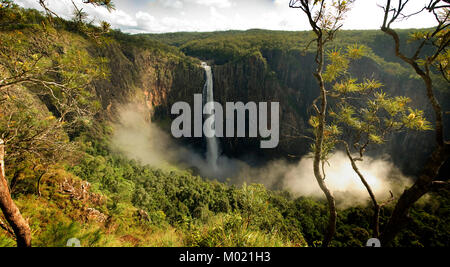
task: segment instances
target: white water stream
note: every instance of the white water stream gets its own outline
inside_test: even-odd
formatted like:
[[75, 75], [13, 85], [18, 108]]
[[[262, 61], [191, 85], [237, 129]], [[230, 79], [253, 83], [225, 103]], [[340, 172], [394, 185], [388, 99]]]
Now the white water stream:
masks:
[[[209, 165], [216, 171], [218, 167], [217, 165], [217, 161], [219, 157], [219, 149], [218, 142], [215, 131], [215, 125], [213, 122], [213, 127], [205, 129], [210, 132], [205, 132], [205, 135], [214, 137], [207, 138], [207, 149], [206, 158]], [[210, 66], [209, 66], [203, 61], [202, 65], [205, 70], [206, 76], [206, 81], [203, 92], [204, 104], [205, 105], [210, 102], [214, 102], [213, 79], [212, 70]], [[211, 121], [215, 122], [215, 115], [207, 115], [206, 119], [213, 117]], [[208, 106], [207, 112], [212, 113], [213, 106]]]

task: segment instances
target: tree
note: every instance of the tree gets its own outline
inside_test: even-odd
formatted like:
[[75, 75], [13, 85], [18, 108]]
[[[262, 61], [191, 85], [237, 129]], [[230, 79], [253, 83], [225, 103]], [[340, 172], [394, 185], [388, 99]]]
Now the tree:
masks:
[[24, 219], [19, 210], [11, 198], [5, 174], [4, 156], [5, 157], [4, 143], [2, 139], [0, 139], [0, 207], [6, 219], [11, 226], [13, 231], [7, 229], [9, 233], [13, 232], [15, 235], [18, 247], [31, 247], [31, 231], [27, 221]]
[[83, 0], [83, 3], [87, 4], [91, 4], [95, 6], [102, 6], [106, 8], [107, 8], [108, 11], [112, 11], [116, 8], [111, 0]]
[[[366, 153], [370, 146], [384, 144], [391, 134], [407, 130], [427, 131], [431, 129], [430, 123], [424, 118], [424, 112], [420, 110], [415, 110], [407, 105], [411, 102], [410, 98], [400, 96], [396, 97], [389, 97], [382, 89], [382, 84], [375, 80], [365, 78], [363, 82], [358, 82], [358, 79], [352, 77], [348, 71], [351, 60], [357, 60], [363, 57], [367, 48], [360, 45], [351, 45], [344, 49], [334, 49], [326, 53], [329, 63], [323, 76], [326, 83], [333, 83], [329, 95], [334, 101], [330, 104], [329, 113], [330, 121], [326, 128], [324, 136], [324, 142], [329, 149], [328, 153], [342, 142], [353, 169], [367, 190], [374, 208], [373, 229], [373, 237], [379, 237], [380, 231], [379, 222], [380, 212], [382, 207], [393, 201], [393, 193], [388, 201], [380, 202], [374, 193], [370, 184], [356, 162], [363, 161]], [[318, 123], [312, 123], [314, 127]], [[313, 121], [318, 121], [314, 117]]]
[[88, 18], [88, 13], [87, 13], [81, 8], [79, 8], [72, 0], [73, 7], [74, 5], [73, 18], [74, 22], [78, 25], [84, 24], [86, 19]]
[[[104, 7], [110, 12], [114, 10], [115, 10], [115, 8], [114, 3], [110, 0], [83, 0], [81, 1], [85, 4], [91, 4], [95, 6], [100, 6]], [[38, 0], [39, 3], [49, 17], [55, 16], [59, 18], [59, 16], [54, 12], [48, 8], [47, 0]], [[73, 5], [75, 5], [75, 4], [72, 0]]]
[[[1, 0], [0, 3], [0, 8], [1, 8], [0, 10], [6, 10], [12, 7], [14, 4], [12, 0]], [[3, 16], [3, 11], [2, 14]]]
[[36, 104], [31, 100], [31, 96], [18, 88], [8, 90], [10, 94], [9, 100], [1, 105], [2, 109], [0, 116], [0, 136], [7, 145], [7, 161], [8, 171], [11, 177], [10, 184], [10, 192], [14, 194], [20, 175], [29, 172], [35, 173], [38, 178], [36, 182], [36, 194], [40, 195], [40, 181], [51, 167], [69, 156], [69, 153], [73, 152], [74, 148], [63, 128], [65, 124], [60, 122], [57, 118], [50, 113], [46, 114], [34, 108]]
[[[104, 58], [93, 58], [85, 50], [81, 50], [75, 45], [64, 50], [58, 43], [58, 35], [53, 27], [45, 22], [41, 25], [35, 25], [26, 37], [21, 31], [1, 32], [0, 51], [0, 103], [2, 107], [0, 111], [0, 129], [2, 169], [2, 174], [0, 178], [0, 206], [7, 221], [15, 234], [18, 246], [31, 246], [31, 233], [27, 222], [22, 216], [13, 201], [11, 195], [5, 175], [5, 153], [9, 162], [19, 163], [26, 160], [32, 161], [35, 169], [39, 171], [36, 189], [39, 195], [40, 180], [50, 165], [64, 157], [65, 152], [70, 151], [70, 146], [67, 135], [76, 132], [77, 126], [88, 121], [99, 107], [99, 103], [95, 101], [92, 81], [107, 78], [108, 72]], [[14, 100], [18, 96], [24, 96], [20, 85], [26, 85], [28, 93], [42, 100], [53, 114], [46, 118], [39, 118], [39, 112], [32, 110], [33, 102], [25, 97], [20, 97], [20, 101]], [[17, 8], [14, 4], [6, 8]]]
[[[387, 0], [383, 7], [384, 13], [383, 25], [381, 30], [393, 38], [396, 56], [411, 67], [424, 82], [427, 96], [430, 103], [433, 109], [435, 122], [435, 136], [436, 146], [413, 186], [408, 189], [401, 195], [389, 220], [381, 236], [382, 243], [389, 246], [407, 221], [409, 210], [413, 204], [437, 185], [446, 184], [446, 182], [439, 179], [438, 175], [441, 168], [449, 158], [450, 154], [450, 143], [445, 140], [443, 117], [443, 111], [435, 95], [436, 84], [439, 79], [444, 79], [447, 85], [450, 79], [450, 71], [449, 66], [450, 54], [448, 49], [450, 41], [449, 21], [450, 11], [450, 1], [446, 0], [430, 0], [428, 4], [424, 8], [413, 14], [404, 14], [405, 7], [409, 4], [409, 0]], [[414, 33], [411, 37], [419, 43], [414, 52], [409, 56], [402, 52], [400, 38], [396, 31], [390, 27], [392, 24], [406, 18], [412, 17], [424, 11], [431, 13], [436, 18], [437, 26], [432, 29]], [[432, 51], [424, 51], [426, 47]], [[437, 72], [441, 74], [439, 78]]]
[[92, 21], [87, 23], [86, 21], [89, 16], [87, 12], [83, 11], [83, 8], [79, 8], [73, 0], [72, 3], [74, 8], [73, 13], [73, 19], [79, 32], [86, 35], [96, 42], [96, 43], [101, 44], [104, 38], [102, 38], [105, 34], [110, 32], [111, 25], [105, 21], [101, 21], [99, 27], [92, 27]]
[[[314, 33], [316, 38], [310, 44], [316, 41], [316, 53], [315, 60], [317, 67], [314, 75], [318, 83], [320, 92], [320, 96], [314, 101], [313, 106], [316, 116], [311, 120], [316, 126], [314, 129], [314, 143], [312, 147], [314, 155], [314, 162], [313, 164], [315, 177], [321, 189], [327, 198], [329, 213], [328, 229], [322, 244], [325, 247], [329, 246], [332, 239], [336, 231], [336, 223], [337, 213], [334, 195], [327, 186], [325, 181], [326, 175], [323, 171], [329, 149], [324, 141], [325, 137], [327, 115], [328, 99], [328, 93], [325, 87], [325, 81], [323, 76], [324, 64], [324, 53], [325, 45], [333, 40], [337, 31], [342, 27], [342, 23], [352, 1], [336, 1], [316, 0], [312, 1], [308, 0], [291, 0], [289, 4], [291, 8], [299, 8], [304, 12]], [[316, 105], [319, 101], [319, 106]]]

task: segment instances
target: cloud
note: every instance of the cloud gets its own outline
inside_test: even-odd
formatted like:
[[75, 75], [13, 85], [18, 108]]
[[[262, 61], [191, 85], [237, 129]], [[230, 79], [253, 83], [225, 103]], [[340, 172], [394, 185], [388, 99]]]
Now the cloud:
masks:
[[[206, 158], [204, 153], [176, 143], [170, 135], [151, 122], [143, 115], [148, 113], [142, 105], [135, 103], [119, 107], [119, 121], [113, 126], [114, 132], [111, 141], [111, 147], [116, 151], [122, 153], [127, 157], [155, 167], [174, 166], [193, 169], [204, 177], [226, 180], [233, 184], [240, 185], [245, 182], [263, 184], [268, 188], [285, 190], [290, 192], [295, 196], [308, 196], [318, 198], [324, 198], [324, 194], [319, 187], [314, 175], [312, 157], [305, 157], [295, 163], [284, 160], [275, 160], [262, 166], [252, 166], [239, 159], [229, 158], [223, 155], [218, 158], [217, 165], [211, 165]], [[357, 174], [353, 171], [350, 162], [345, 153], [337, 151], [329, 158], [329, 165], [325, 166], [326, 177], [325, 182], [335, 196], [337, 205], [341, 208], [360, 205], [366, 205], [370, 199], [367, 191]], [[411, 179], [404, 176], [391, 162], [388, 157], [379, 157], [375, 158], [365, 157], [363, 161], [357, 163], [360, 170], [372, 188], [380, 203], [389, 198], [391, 190], [396, 197], [411, 183]]]
[[219, 8], [227, 8], [232, 6], [232, 4], [230, 0], [194, 0], [194, 4], [195, 3], [199, 5], [209, 6], [213, 6]]
[[183, 1], [177, 0], [167, 0], [163, 1], [158, 1], [163, 3], [161, 4], [165, 7], [169, 8], [173, 8], [180, 9], [184, 7], [184, 5]]
[[[326, 177], [325, 182], [330, 190], [335, 194], [336, 200], [340, 207], [347, 206], [362, 205], [368, 202], [369, 196], [367, 190], [364, 186], [359, 177], [353, 170], [349, 160], [344, 152], [334, 152], [329, 161], [329, 164], [325, 168]], [[365, 157], [364, 161], [357, 163], [358, 167], [378, 199], [379, 203], [389, 198], [391, 190], [395, 195], [399, 195], [405, 187], [411, 185], [411, 180], [402, 175], [399, 169], [394, 166], [387, 156], [386, 158], [381, 157], [377, 158]], [[313, 157], [306, 157], [301, 159], [299, 163], [291, 168], [285, 174], [283, 182], [283, 187], [298, 196], [304, 196], [323, 197], [323, 193], [318, 186], [313, 170]]]

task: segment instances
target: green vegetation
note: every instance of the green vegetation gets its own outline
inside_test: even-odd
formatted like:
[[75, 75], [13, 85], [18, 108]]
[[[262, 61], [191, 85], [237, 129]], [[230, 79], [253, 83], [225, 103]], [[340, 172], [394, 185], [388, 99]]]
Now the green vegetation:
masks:
[[[260, 51], [265, 55], [270, 51], [274, 51], [287, 54], [294, 53], [311, 53], [315, 51], [312, 46], [308, 46], [309, 41], [313, 39], [312, 33], [308, 31], [300, 32], [272, 31], [262, 30], [250, 30], [246, 31], [232, 31], [209, 33], [178, 33], [156, 34], [143, 34], [138, 36], [152, 40], [156, 40], [171, 45], [177, 46], [188, 55], [205, 59], [214, 60], [219, 65], [238, 60], [247, 55]], [[377, 30], [368, 30], [366, 31], [341, 31], [337, 35], [334, 43], [326, 45], [326, 49], [332, 49], [336, 46], [343, 48], [356, 43], [368, 47], [367, 56], [385, 68], [397, 75], [411, 73], [408, 69], [401, 65], [399, 60], [395, 59], [393, 49], [385, 46], [384, 43], [390, 40]], [[403, 37], [410, 35], [410, 30], [402, 30], [398, 33]]]
[[[90, 129], [93, 136], [84, 135], [77, 140], [82, 146], [81, 150], [86, 152], [77, 164], [50, 171], [43, 181], [41, 197], [34, 195], [34, 184], [20, 179], [21, 190], [16, 192], [16, 201], [33, 229], [34, 244], [38, 246], [63, 246], [68, 236], [80, 238], [83, 246], [289, 246], [319, 246], [327, 220], [326, 204], [322, 201], [308, 198], [294, 198], [285, 192], [272, 192], [259, 185], [250, 185], [239, 188], [205, 180], [186, 171], [157, 169], [128, 160], [107, 150], [107, 138], [101, 141], [99, 130]], [[431, 200], [417, 206], [412, 213], [412, 221], [396, 240], [396, 245], [407, 246], [448, 246], [449, 220], [449, 208], [448, 191], [439, 191]], [[332, 246], [364, 246], [370, 235], [372, 211], [371, 207], [355, 207], [340, 211], [337, 224], [337, 235]], [[83, 199], [78, 196], [83, 180], [90, 183], [89, 195]], [[0, 244], [4, 246], [14, 246], [12, 239], [0, 231]], [[64, 185], [73, 180], [74, 193], [64, 191]], [[87, 209], [95, 209], [105, 216], [91, 216]], [[391, 208], [387, 208], [382, 214], [381, 221], [386, 221]], [[32, 175], [29, 179], [37, 179]]]
[[[214, 60], [217, 65], [255, 56], [266, 59], [268, 52], [301, 54], [311, 36], [308, 32], [299, 33], [260, 31], [213, 33], [191, 33], [133, 36], [75, 21], [66, 21], [56, 18], [50, 24], [45, 16], [34, 10], [26, 10], [13, 5], [11, 1], [1, 0], [0, 16], [0, 138], [6, 140], [6, 177], [14, 200], [30, 227], [33, 246], [64, 246], [69, 238], [75, 237], [81, 240], [83, 246], [320, 246], [327, 223], [327, 206], [324, 200], [302, 197], [296, 198], [286, 192], [274, 192], [257, 183], [238, 187], [198, 177], [189, 170], [181, 170], [175, 167], [159, 169], [126, 158], [110, 149], [111, 123], [107, 105], [103, 103], [95, 85], [111, 78], [111, 52], [118, 47], [131, 59], [135, 50], [140, 50], [164, 62], [170, 59], [189, 66], [199, 61], [191, 57]], [[427, 200], [417, 204], [411, 212], [411, 221], [394, 241], [397, 246], [449, 246], [450, 224], [450, 190], [440, 189], [430, 194]], [[337, 221], [337, 234], [331, 246], [363, 246], [371, 235], [373, 211], [370, 205], [339, 210]], [[390, 60], [392, 51], [383, 48], [378, 32], [341, 32], [337, 43], [346, 47], [356, 41], [369, 47], [368, 56], [397, 75], [410, 75], [409, 70], [396, 61]], [[0, 247], [16, 246], [15, 238], [0, 213]], [[387, 206], [380, 215], [381, 224], [387, 222], [393, 206]]]

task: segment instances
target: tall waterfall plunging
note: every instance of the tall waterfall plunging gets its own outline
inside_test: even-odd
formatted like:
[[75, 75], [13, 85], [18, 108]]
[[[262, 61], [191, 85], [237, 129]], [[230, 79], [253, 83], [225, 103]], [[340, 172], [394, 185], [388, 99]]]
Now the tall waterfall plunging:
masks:
[[[214, 136], [207, 139], [207, 149], [206, 158], [209, 165], [216, 171], [218, 167], [217, 165], [217, 161], [219, 157], [219, 149], [218, 142], [215, 131], [215, 124], [213, 123], [212, 129], [207, 129], [208, 133], [204, 133], [210, 136]], [[213, 77], [211, 67], [207, 65], [207, 63], [203, 61], [202, 66], [205, 70], [206, 76], [206, 82], [203, 91], [203, 101], [204, 105], [211, 102], [214, 102], [213, 81]], [[212, 121], [215, 122], [215, 114], [211, 115], [207, 115], [206, 119], [211, 118], [212, 115]], [[209, 106], [207, 111], [211, 114], [213, 107]]]

